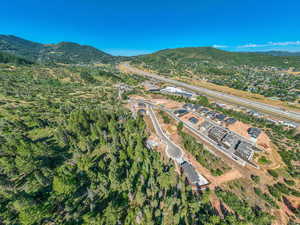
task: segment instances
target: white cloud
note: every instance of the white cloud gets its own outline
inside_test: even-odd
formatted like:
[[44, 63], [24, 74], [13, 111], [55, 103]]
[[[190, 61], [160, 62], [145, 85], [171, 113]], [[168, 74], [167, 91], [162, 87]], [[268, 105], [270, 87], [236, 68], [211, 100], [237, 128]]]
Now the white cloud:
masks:
[[270, 42], [263, 44], [255, 44], [251, 43], [239, 46], [236, 47], [238, 48], [257, 48], [264, 47], [281, 46], [287, 46], [300, 45], [300, 41], [289, 41], [285, 42]]
[[217, 44], [213, 45], [212, 47], [217, 48], [227, 48], [229, 46], [223, 45], [215, 45]]
[[148, 54], [154, 51], [147, 50], [143, 50], [129, 49], [105, 49], [104, 51], [112, 55], [117, 56], [133, 56], [145, 54]]
[[255, 48], [262, 47], [266, 47], [269, 45], [265, 44], [256, 44], [248, 43], [250, 44], [240, 45], [242, 46], [237, 46], [237, 48]]
[[300, 41], [289, 41], [285, 42], [270, 42], [268, 43], [272, 46], [281, 46], [296, 45], [300, 45]]

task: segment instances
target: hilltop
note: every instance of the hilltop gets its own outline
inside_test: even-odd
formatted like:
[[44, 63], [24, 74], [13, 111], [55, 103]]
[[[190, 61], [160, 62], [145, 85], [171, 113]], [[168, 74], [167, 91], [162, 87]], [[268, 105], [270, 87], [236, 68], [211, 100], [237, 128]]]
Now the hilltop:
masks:
[[294, 67], [300, 70], [300, 57], [282, 57], [257, 53], [241, 52], [231, 52], [225, 51], [210, 47], [189, 47], [185, 48], [167, 49], [150, 54], [136, 57], [135, 61], [140, 61], [151, 64], [160, 63], [166, 65], [171, 64], [175, 65], [182, 64], [207, 64], [229, 66], [240, 66], [244, 65], [255, 66], [271, 66], [285, 68]]
[[0, 35], [0, 51], [12, 54], [19, 56], [29, 60], [44, 63], [65, 63], [69, 64], [88, 63], [109, 63], [113, 62], [118, 58], [97, 49], [91, 46], [85, 45], [81, 45], [76, 43], [70, 42], [61, 42], [57, 44], [43, 44], [30, 41], [11, 35]]

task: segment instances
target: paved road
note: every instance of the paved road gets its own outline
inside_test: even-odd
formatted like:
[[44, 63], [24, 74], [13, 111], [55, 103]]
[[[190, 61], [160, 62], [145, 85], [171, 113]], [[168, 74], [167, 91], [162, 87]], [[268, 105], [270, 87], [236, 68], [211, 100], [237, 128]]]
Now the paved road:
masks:
[[209, 138], [201, 133], [200, 131], [195, 128], [187, 122], [183, 121], [173, 114], [173, 112], [165, 109], [162, 109], [175, 119], [182, 122], [187, 129], [189, 130], [201, 139], [208, 143], [216, 149], [218, 150], [241, 165], [244, 166], [246, 165], [246, 161], [234, 155], [232, 154], [234, 153], [229, 152], [225, 149], [220, 146]]
[[151, 119], [154, 127], [157, 134], [161, 139], [167, 146], [167, 149], [166, 149], [168, 156], [177, 161], [180, 162], [183, 154], [181, 149], [176, 145], [166, 136], [161, 128], [154, 112], [151, 105], [148, 105], [149, 113]]
[[138, 69], [131, 66], [127, 63], [121, 64], [126, 67], [130, 72], [140, 75], [148, 77], [168, 83], [178, 86], [180, 86], [211, 97], [232, 103], [241, 105], [255, 109], [259, 111], [265, 112], [273, 115], [277, 115], [281, 117], [287, 118], [296, 122], [300, 122], [300, 113], [292, 111], [287, 111], [278, 107], [246, 99], [216, 91], [211, 90], [204, 88], [196, 86], [190, 85], [186, 83], [174, 80], [152, 73], [143, 71]]
[[[225, 155], [230, 158], [237, 163], [243, 166], [247, 164], [256, 168], [259, 169], [259, 166], [256, 165], [246, 161], [230, 152], [229, 153], [227, 149], [223, 148], [206, 136], [204, 135], [190, 124], [182, 120], [173, 113], [173, 111], [160, 106], [155, 105], [148, 101], [142, 100], [136, 100], [145, 104], [149, 107], [149, 111], [150, 117], [154, 125], [156, 131], [161, 138], [162, 135], [163, 139], [162, 140], [166, 143], [170, 143], [171, 148], [167, 148], [167, 154], [172, 158], [178, 161], [180, 161], [182, 157], [182, 150], [171, 141], [169, 140], [162, 130], [152, 108], [156, 108], [161, 110], [169, 114], [173, 119], [179, 121], [177, 122], [182, 122], [185, 127], [201, 139]], [[179, 157], [179, 150], [181, 154]]]
[[[152, 107], [154, 107], [166, 112], [167, 113], [174, 119], [178, 121], [178, 122], [182, 122], [186, 128], [190, 130], [193, 133], [201, 139], [203, 140], [211, 146], [218, 150], [239, 164], [243, 166], [245, 166], [247, 162], [244, 160], [234, 155], [230, 152], [229, 152], [225, 149], [224, 149], [216, 143], [206, 136], [204, 135], [198, 130], [188, 123], [182, 120], [175, 115], [174, 114], [172, 111], [167, 109], [163, 107], [154, 105], [149, 102], [141, 100], [140, 101], [148, 105], [152, 110]], [[260, 168], [258, 167], [253, 165], [249, 163], [249, 165], [253, 166], [256, 168]], [[158, 123], [157, 121], [157, 124], [159, 127]], [[151, 113], [150, 116], [151, 118]]]

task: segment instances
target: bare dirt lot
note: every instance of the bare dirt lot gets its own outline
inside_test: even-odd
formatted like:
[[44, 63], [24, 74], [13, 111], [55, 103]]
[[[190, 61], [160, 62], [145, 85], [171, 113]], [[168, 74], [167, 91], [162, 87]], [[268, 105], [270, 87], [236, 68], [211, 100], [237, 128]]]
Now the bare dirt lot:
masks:
[[202, 117], [200, 117], [191, 112], [188, 113], [181, 117], [182, 120], [186, 122], [189, 122], [190, 124], [189, 119], [189, 118], [193, 117], [197, 119], [198, 119], [198, 122], [196, 124], [192, 124], [196, 127], [200, 125], [200, 124], [204, 122], [204, 118]]
[[[250, 135], [249, 135], [247, 131], [247, 130], [252, 127], [248, 124], [243, 123], [239, 121], [236, 122], [236, 123], [228, 125], [227, 128], [232, 131], [244, 137], [249, 140], [252, 140]], [[257, 139], [256, 142], [257, 146], [262, 148], [265, 150], [270, 152], [271, 150], [271, 141], [270, 139], [265, 132], [261, 132], [261, 133]]]

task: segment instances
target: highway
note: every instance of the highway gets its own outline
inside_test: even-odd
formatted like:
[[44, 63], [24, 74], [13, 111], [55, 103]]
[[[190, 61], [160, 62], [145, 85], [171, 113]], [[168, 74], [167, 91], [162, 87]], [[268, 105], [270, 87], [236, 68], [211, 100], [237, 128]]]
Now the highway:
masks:
[[207, 89], [202, 87], [192, 85], [182, 82], [164, 77], [157, 74], [152, 73], [141, 70], [131, 66], [127, 63], [123, 63], [122, 66], [132, 73], [144, 76], [150, 78], [168, 83], [185, 88], [210, 97], [221, 100], [231, 103], [236, 104], [255, 109], [259, 111], [267, 113], [289, 119], [296, 122], [300, 122], [300, 113], [292, 111], [287, 111], [278, 107], [254, 101], [224, 93]]
[[166, 145], [167, 146], [166, 151], [167, 155], [174, 160], [175, 160], [180, 163], [182, 161], [183, 151], [166, 136], [161, 128], [154, 112], [151, 105], [147, 104], [148, 106], [148, 111], [152, 122], [156, 132], [159, 137]]

